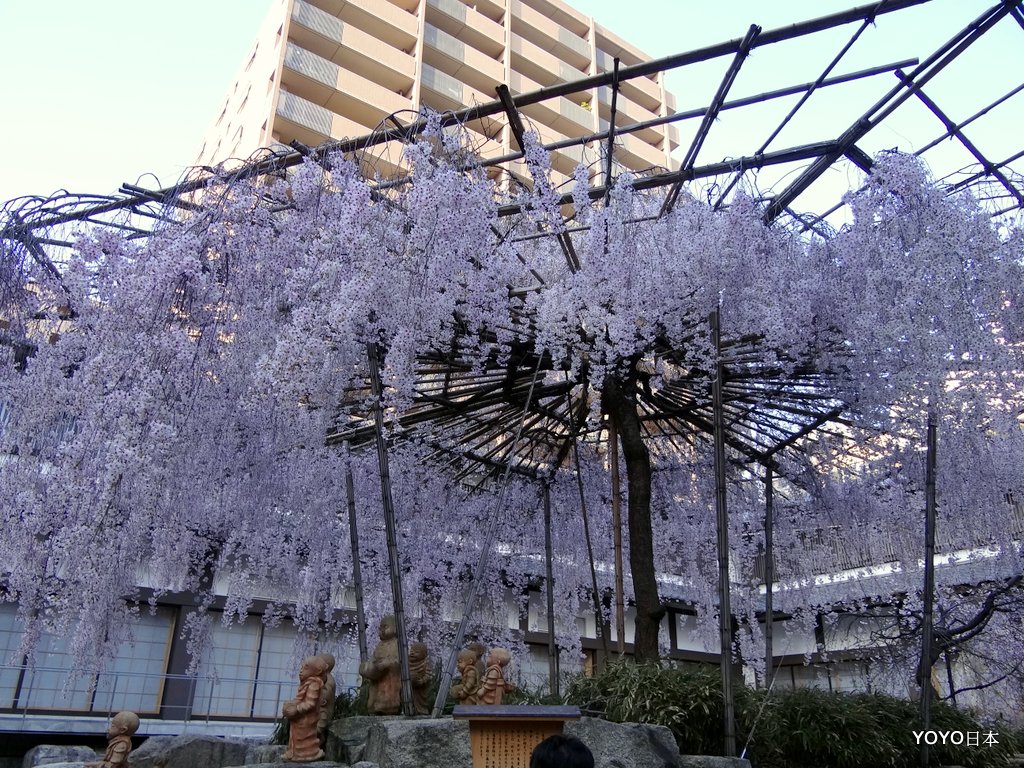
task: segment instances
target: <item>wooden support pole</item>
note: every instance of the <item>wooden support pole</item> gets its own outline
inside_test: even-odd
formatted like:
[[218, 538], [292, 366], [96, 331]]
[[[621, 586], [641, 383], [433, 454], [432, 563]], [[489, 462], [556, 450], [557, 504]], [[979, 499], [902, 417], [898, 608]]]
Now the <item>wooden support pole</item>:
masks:
[[710, 319], [713, 345], [716, 351], [716, 372], [712, 387], [715, 489], [719, 578], [720, 654], [723, 695], [724, 737], [724, 756], [736, 757], [736, 749], [732, 654], [733, 643], [730, 596], [729, 554], [725, 454], [723, 381], [724, 371], [722, 356], [720, 317], [720, 308], [715, 308]]
[[401, 702], [403, 715], [415, 715], [408, 656], [408, 637], [406, 632], [401, 577], [401, 566], [397, 544], [396, 521], [392, 497], [387, 447], [383, 431], [382, 390], [380, 371], [379, 348], [374, 342], [367, 345], [373, 403], [379, 469], [392, 594], [397, 633], [401, 683]]

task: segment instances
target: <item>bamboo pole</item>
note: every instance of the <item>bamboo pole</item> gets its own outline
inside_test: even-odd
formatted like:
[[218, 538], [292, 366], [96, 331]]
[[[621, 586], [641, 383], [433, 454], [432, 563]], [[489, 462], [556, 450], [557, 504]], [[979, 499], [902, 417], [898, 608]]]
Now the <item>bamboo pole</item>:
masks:
[[361, 577], [360, 550], [356, 514], [353, 477], [350, 463], [346, 463], [346, 485], [347, 503], [350, 534], [350, 543], [353, 565], [353, 579], [356, 607], [358, 644], [361, 664], [368, 659], [368, 647], [367, 643], [363, 585]]
[[765, 596], [765, 626], [764, 630], [765, 644], [765, 669], [764, 682], [766, 688], [770, 687], [772, 673], [774, 666], [773, 655], [773, 591], [774, 569], [773, 534], [773, 469], [770, 464], [766, 467], [765, 482], [765, 519], [764, 523], [765, 545], [764, 570]]
[[401, 567], [397, 544], [396, 522], [391, 490], [391, 484], [386, 443], [383, 432], [382, 389], [379, 366], [379, 350], [377, 344], [371, 343], [367, 345], [376, 435], [376, 440], [381, 486], [393, 603], [397, 634], [401, 684], [401, 696], [402, 712], [409, 716], [415, 714], [414, 710], [408, 653], [408, 639], [406, 633], [401, 578]]
[[558, 656], [555, 637], [554, 595], [553, 558], [553, 551], [551, 525], [550, 485], [545, 482], [543, 490], [545, 544], [546, 566], [546, 587], [548, 650], [549, 691], [555, 696], [559, 696], [558, 663]]
[[[932, 686], [931, 681], [934, 590], [934, 565], [936, 509], [936, 469], [937, 431], [935, 409], [931, 406], [928, 413], [927, 431], [926, 486], [924, 579], [921, 659], [918, 671], [919, 684], [921, 689], [920, 714], [923, 730], [927, 731], [931, 724], [931, 704]], [[929, 763], [928, 743], [922, 739], [920, 757], [922, 766], [927, 767]]]
[[578, 444], [575, 439], [577, 434], [572, 413], [571, 389], [568, 395], [568, 404], [567, 413], [569, 418], [570, 432], [573, 437], [572, 450], [584, 532], [584, 536], [587, 549], [591, 579], [593, 605], [595, 614], [595, 630], [600, 640], [604, 657], [602, 664], [606, 662], [609, 656], [608, 638], [605, 629], [601, 607], [591, 535], [580, 461], [579, 457]]
[[623, 571], [621, 513], [621, 499], [617, 436], [613, 419], [608, 419], [609, 441], [609, 456], [612, 491], [612, 519], [614, 550], [616, 621], [617, 651], [621, 658], [625, 652], [625, 617]]
[[728, 528], [725, 459], [723, 381], [724, 371], [722, 356], [720, 317], [720, 308], [716, 308], [711, 314], [710, 320], [713, 344], [716, 351], [716, 372], [712, 389], [713, 404], [714, 462], [718, 560], [719, 574], [720, 654], [723, 695], [724, 732], [724, 756], [736, 757], [736, 750], [732, 656], [732, 633], [730, 595]]

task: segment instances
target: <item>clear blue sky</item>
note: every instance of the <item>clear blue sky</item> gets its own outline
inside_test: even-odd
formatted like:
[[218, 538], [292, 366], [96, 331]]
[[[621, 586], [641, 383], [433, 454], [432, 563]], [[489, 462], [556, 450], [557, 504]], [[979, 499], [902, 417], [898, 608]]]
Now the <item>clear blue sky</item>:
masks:
[[[0, 202], [22, 194], [48, 194], [62, 187], [78, 192], [113, 193], [123, 181], [134, 182], [149, 171], [159, 176], [140, 178], [147, 187], [173, 184], [194, 157], [201, 138], [243, 59], [272, 0], [0, 0], [0, 28], [5, 32], [0, 54], [5, 114], [0, 123], [0, 143], [7, 157], [0, 169]], [[856, 6], [856, 0], [722, 0], [574, 0], [571, 4], [656, 58], [741, 36], [755, 22], [768, 29]], [[861, 68], [887, 60], [884, 48], [904, 38], [927, 52], [989, 4], [988, 0], [933, 0], [926, 22], [898, 27], [884, 22], [868, 33], [839, 71]], [[732, 93], [745, 95], [813, 78], [853, 30], [847, 28], [823, 37], [818, 48], [802, 44], [755, 52], [743, 69]], [[729, 139], [743, 133], [747, 147], [758, 144], [791, 101], [764, 112], [764, 125], [751, 125], [749, 115], [740, 123], [726, 115], [720, 121], [700, 159], [717, 160], [736, 153]], [[669, 82], [681, 108], [706, 105], [728, 63], [723, 59], [684, 76], [671, 75]], [[867, 151], [894, 146], [912, 150], [919, 135], [934, 136], [941, 130], [934, 118], [918, 109], [903, 132], [898, 123], [872, 135]], [[795, 125], [774, 147], [833, 137], [850, 123], [845, 115], [833, 126], [820, 124], [831, 112], [814, 109], [816, 124]], [[1011, 57], [1002, 68], [1014, 81], [1024, 69], [1024, 34], [1011, 22], [1001, 33], [1008, 36], [1002, 55]], [[993, 137], [1019, 145], [1022, 97], [1016, 97], [1017, 110], [999, 118], [989, 130]], [[960, 79], [959, 91], [973, 96], [978, 89], [1002, 87], [1005, 83], [989, 83], [986, 78]], [[967, 104], [950, 108], [955, 119], [965, 118], [972, 108]], [[895, 80], [886, 77], [870, 86], [883, 93]], [[806, 63], [799, 75], [783, 72], [795, 63]], [[967, 161], [951, 147], [953, 166]], [[696, 120], [682, 131], [684, 146]], [[991, 159], [1001, 161], [1001, 146]]]

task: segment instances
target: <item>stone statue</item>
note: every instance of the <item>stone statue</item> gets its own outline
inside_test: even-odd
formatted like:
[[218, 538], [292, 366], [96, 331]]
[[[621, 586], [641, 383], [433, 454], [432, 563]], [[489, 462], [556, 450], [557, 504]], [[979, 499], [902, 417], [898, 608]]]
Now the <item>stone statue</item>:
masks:
[[326, 748], [327, 729], [333, 715], [336, 698], [336, 682], [332, 672], [336, 662], [335, 657], [329, 653], [323, 653], [318, 656], [324, 662], [326, 669], [322, 677], [324, 683], [321, 698], [320, 716], [317, 725], [318, 738], [321, 749]]
[[85, 764], [85, 768], [128, 768], [128, 756], [132, 748], [131, 737], [140, 726], [140, 719], [135, 713], [127, 711], [121, 711], [112, 718], [107, 732], [108, 744], [102, 761]]
[[371, 658], [361, 664], [359, 670], [360, 675], [369, 682], [369, 689], [367, 706], [369, 714], [388, 715], [399, 714], [401, 707], [401, 682], [396, 622], [395, 617], [390, 615], [382, 617], [379, 630], [380, 641], [374, 650]]
[[478, 679], [482, 679], [485, 673], [486, 668], [483, 659], [486, 652], [485, 646], [481, 643], [477, 641], [467, 643], [466, 648], [474, 653], [475, 659], [475, 665], [478, 675]]
[[284, 703], [283, 714], [290, 723], [288, 747], [281, 760], [291, 762], [310, 762], [322, 759], [325, 753], [320, 747], [317, 729], [323, 705], [324, 676], [327, 672], [327, 664], [323, 656], [312, 656], [304, 660], [299, 671], [299, 687], [295, 698]]
[[428, 691], [432, 678], [431, 670], [429, 664], [427, 646], [420, 642], [413, 642], [409, 647], [409, 667], [414, 709], [414, 713], [418, 715], [425, 715], [430, 713], [430, 705], [427, 700]]
[[477, 656], [475, 650], [468, 648], [459, 652], [457, 659], [457, 665], [461, 678], [458, 684], [451, 687], [451, 695], [461, 704], [473, 705], [478, 703], [477, 694], [480, 684], [480, 677], [477, 667]]
[[503, 648], [494, 648], [490, 652], [484, 677], [477, 692], [478, 704], [501, 705], [505, 691], [515, 690], [515, 685], [506, 679], [504, 671], [511, 659], [509, 651]]

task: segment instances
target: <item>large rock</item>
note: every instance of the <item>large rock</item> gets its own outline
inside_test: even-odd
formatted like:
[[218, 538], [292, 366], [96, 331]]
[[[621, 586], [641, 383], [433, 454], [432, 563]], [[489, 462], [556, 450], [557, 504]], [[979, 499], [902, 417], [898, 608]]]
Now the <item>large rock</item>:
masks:
[[329, 726], [325, 751], [327, 759], [345, 762], [353, 765], [361, 761], [370, 728], [377, 723], [402, 720], [402, 716], [352, 716], [333, 721]]
[[471, 768], [471, 756], [469, 740], [469, 725], [466, 720], [432, 719], [391, 720], [379, 719], [370, 728], [361, 760], [376, 763], [382, 768]]
[[131, 768], [224, 768], [244, 765], [251, 742], [243, 740], [201, 735], [184, 735], [180, 736], [156, 736], [148, 738], [138, 749], [132, 751], [129, 757]]
[[631, 723], [614, 723], [598, 719], [584, 717], [566, 722], [564, 732], [580, 739], [589, 747], [595, 757], [595, 768], [676, 768], [680, 757], [678, 748], [670, 730], [662, 726]]
[[255, 744], [248, 747], [245, 758], [245, 765], [248, 766], [269, 763], [281, 762], [281, 758], [287, 748], [287, 745], [265, 744]]
[[71, 762], [72, 763], [94, 761], [98, 759], [96, 751], [89, 747], [84, 746], [44, 745], [33, 746], [25, 755], [21, 764], [23, 768], [32, 768], [39, 766]]

